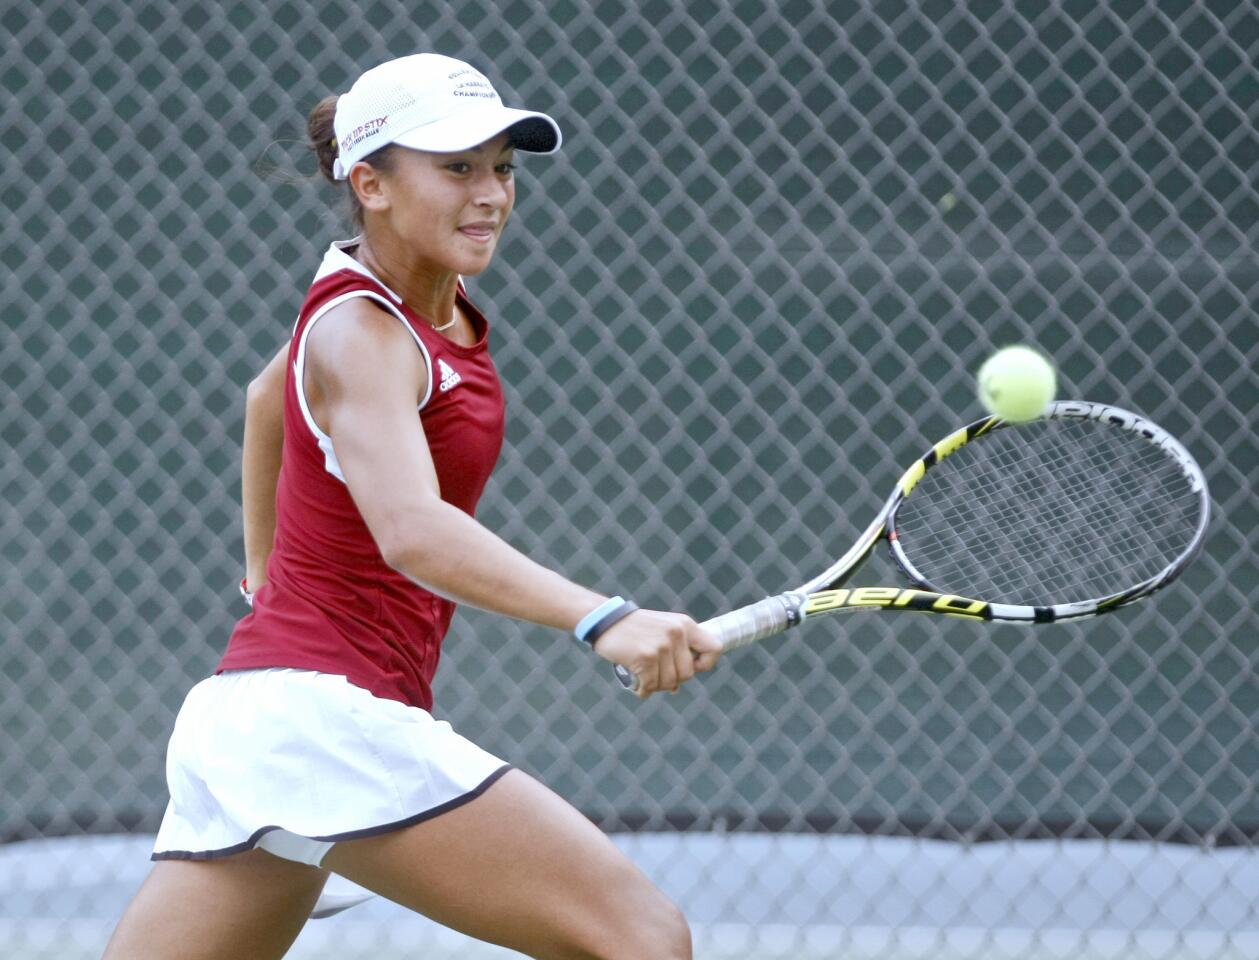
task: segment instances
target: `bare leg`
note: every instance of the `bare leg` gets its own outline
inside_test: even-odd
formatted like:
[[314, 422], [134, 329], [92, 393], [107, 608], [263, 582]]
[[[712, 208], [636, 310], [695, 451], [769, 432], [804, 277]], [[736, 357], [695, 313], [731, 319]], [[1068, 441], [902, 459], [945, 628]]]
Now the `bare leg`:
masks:
[[596, 828], [558, 796], [521, 771], [512, 770], [476, 799], [433, 819], [392, 833], [335, 844], [323, 865], [361, 885], [466, 934], [548, 960], [690, 960], [690, 931], [677, 908]]
[[255, 960], [277, 960], [284, 955], [301, 930], [328, 876], [325, 870], [284, 860], [259, 849], [218, 860], [202, 861], [158, 861], [122, 917], [106, 949], [103, 960], [237, 960], [245, 956]]

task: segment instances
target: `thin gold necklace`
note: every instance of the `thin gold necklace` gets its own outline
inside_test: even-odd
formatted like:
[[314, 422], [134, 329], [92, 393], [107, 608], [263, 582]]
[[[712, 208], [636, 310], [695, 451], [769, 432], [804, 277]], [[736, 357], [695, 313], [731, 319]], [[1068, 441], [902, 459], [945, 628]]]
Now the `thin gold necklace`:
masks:
[[[439, 332], [445, 331], [454, 325], [459, 317], [457, 311], [453, 309], [451, 319], [444, 324], [440, 325], [433, 324], [430, 319], [430, 325], [434, 331]], [[360, 260], [363, 264], [379, 282], [379, 272], [363, 260]], [[357, 249], [361, 252], [364, 245], [360, 243]]]

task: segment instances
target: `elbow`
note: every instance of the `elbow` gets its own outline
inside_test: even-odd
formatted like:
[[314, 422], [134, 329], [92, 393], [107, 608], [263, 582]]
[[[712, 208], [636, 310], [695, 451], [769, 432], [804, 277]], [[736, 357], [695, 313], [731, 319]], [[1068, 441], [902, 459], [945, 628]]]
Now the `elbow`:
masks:
[[[441, 537], [433, 532], [440, 519], [428, 511], [421, 511], [405, 517], [396, 516], [389, 519], [380, 531], [373, 531], [373, 536], [383, 561], [390, 568], [412, 579], [425, 584], [430, 583], [430, 572], [436, 571], [440, 574], [444, 557], [449, 561], [448, 552], [434, 549], [434, 544], [441, 541]], [[416, 536], [422, 530], [424, 535]]]
[[419, 544], [402, 538], [377, 542], [383, 562], [393, 570], [429, 588], [430, 580], [428, 572], [434, 560], [429, 551]]
[[256, 407], [277, 402], [280, 397], [282, 385], [275, 382], [275, 378], [268, 376], [265, 372], [249, 382], [246, 388], [246, 407]]
[[400, 538], [384, 538], [376, 537], [377, 545], [382, 559], [387, 566], [400, 573], [409, 574], [409, 568], [414, 567], [415, 552], [412, 546]]

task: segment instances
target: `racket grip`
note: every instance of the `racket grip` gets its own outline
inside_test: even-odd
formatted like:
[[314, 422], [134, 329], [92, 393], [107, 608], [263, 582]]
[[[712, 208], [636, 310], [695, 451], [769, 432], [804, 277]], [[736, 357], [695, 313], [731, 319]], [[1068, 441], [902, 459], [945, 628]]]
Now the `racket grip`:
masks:
[[793, 594], [781, 594], [715, 617], [701, 624], [702, 628], [714, 635], [721, 643], [724, 651], [735, 650], [783, 632], [801, 621], [799, 610], [804, 599]]
[[[801, 621], [800, 609], [804, 599], [801, 595], [787, 593], [771, 597], [720, 615], [704, 622], [699, 625], [720, 641], [724, 652], [741, 648], [785, 631]], [[614, 667], [615, 675], [623, 687], [631, 693], [638, 689], [638, 677], [625, 667], [617, 663]]]

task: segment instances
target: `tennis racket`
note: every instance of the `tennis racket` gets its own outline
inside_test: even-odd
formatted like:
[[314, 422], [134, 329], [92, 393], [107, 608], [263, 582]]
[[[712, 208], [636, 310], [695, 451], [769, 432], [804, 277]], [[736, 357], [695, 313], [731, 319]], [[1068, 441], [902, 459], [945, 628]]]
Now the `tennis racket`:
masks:
[[[911, 611], [980, 620], [1040, 624], [1082, 619], [1115, 610], [1152, 594], [1178, 577], [1201, 547], [1209, 522], [1209, 492], [1201, 469], [1180, 442], [1146, 418], [1113, 406], [1081, 400], [1051, 403], [1039, 419], [1015, 425], [994, 416], [979, 420], [945, 437], [906, 470], [876, 517], [849, 550], [826, 570], [799, 587], [718, 616], [701, 624], [729, 651], [763, 640], [817, 616], [850, 611]], [[880, 541], [887, 541], [893, 561], [912, 586], [844, 586]], [[637, 689], [637, 679], [626, 667], [615, 665], [617, 677], [627, 689]]]

